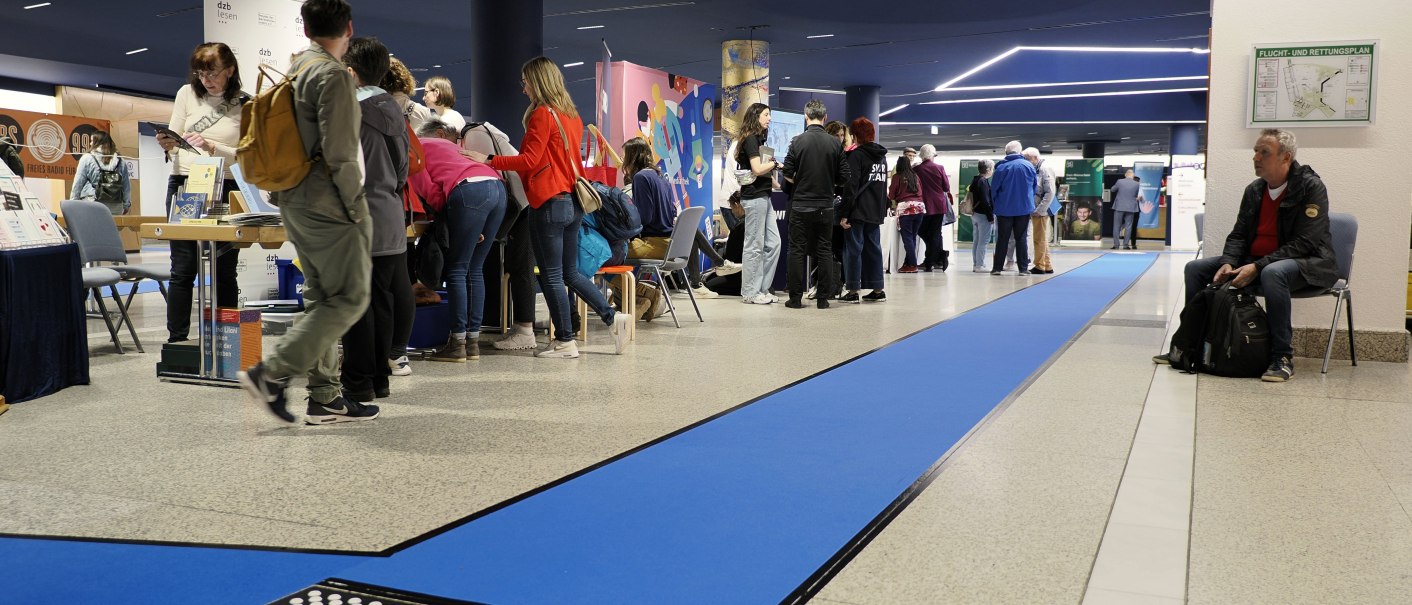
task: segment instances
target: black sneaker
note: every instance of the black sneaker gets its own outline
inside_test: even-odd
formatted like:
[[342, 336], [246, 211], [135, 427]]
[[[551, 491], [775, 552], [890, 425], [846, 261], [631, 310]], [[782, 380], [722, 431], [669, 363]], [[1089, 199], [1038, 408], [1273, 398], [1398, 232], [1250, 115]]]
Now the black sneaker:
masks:
[[317, 425], [370, 420], [377, 418], [380, 410], [378, 406], [354, 402], [340, 396], [330, 402], [322, 404], [317, 403], [310, 399], [307, 407], [305, 423], [311, 425]]
[[239, 372], [238, 377], [240, 384], [252, 400], [265, 407], [274, 415], [285, 422], [292, 423], [296, 421], [295, 417], [288, 411], [286, 394], [287, 380], [277, 380], [269, 378], [265, 367], [261, 361], [245, 371]]
[[1292, 363], [1289, 357], [1282, 356], [1273, 362], [1261, 378], [1264, 382], [1285, 382], [1292, 378], [1294, 371]]
[[861, 302], [860, 297], [857, 291], [849, 291], [837, 299], [839, 302], [853, 304], [857, 304]]
[[827, 299], [821, 299], [816, 299], [816, 309], [829, 309], [831, 305]]
[[989, 275], [995, 276], [999, 276], [1003, 273], [999, 270], [992, 270]]
[[873, 302], [884, 302], [887, 300], [887, 296], [883, 290], [879, 289], [880, 290], [874, 290], [867, 295], [862, 297], [862, 301]]
[[801, 299], [791, 297], [785, 304], [786, 308], [796, 309], [800, 309], [805, 308]]
[[1164, 365], [1171, 365], [1171, 360], [1168, 353], [1152, 356], [1152, 360], [1155, 364]]

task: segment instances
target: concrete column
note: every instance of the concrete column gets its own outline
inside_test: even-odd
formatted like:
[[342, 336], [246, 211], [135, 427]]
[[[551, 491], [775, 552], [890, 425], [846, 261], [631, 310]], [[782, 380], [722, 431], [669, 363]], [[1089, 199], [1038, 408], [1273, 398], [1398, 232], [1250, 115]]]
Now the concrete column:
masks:
[[1194, 155], [1200, 152], [1200, 140], [1198, 126], [1194, 124], [1175, 124], [1170, 127], [1170, 155]]
[[840, 120], [849, 123], [860, 117], [868, 118], [876, 127], [879, 121], [880, 105], [880, 86], [851, 86], [845, 88], [846, 98], [845, 104], [847, 113]]
[[472, 76], [470, 84], [471, 114], [465, 116], [470, 120], [491, 123], [506, 133], [512, 143], [518, 145], [524, 134], [521, 118], [530, 100], [521, 93], [521, 68], [526, 61], [543, 54], [543, 0], [471, 0], [471, 62]]
[[728, 140], [734, 140], [740, 129], [741, 120], [749, 106], [755, 103], [769, 104], [770, 46], [768, 42], [757, 40], [729, 40], [722, 43], [722, 79], [720, 108], [722, 119], [722, 130]]

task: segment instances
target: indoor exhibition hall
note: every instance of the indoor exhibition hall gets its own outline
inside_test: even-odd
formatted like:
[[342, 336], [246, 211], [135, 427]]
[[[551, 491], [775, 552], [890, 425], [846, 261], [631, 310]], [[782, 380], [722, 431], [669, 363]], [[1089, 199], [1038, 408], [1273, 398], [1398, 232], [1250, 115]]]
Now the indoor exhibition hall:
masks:
[[1412, 601], [1412, 246], [1412, 196], [1396, 164], [1412, 137], [1412, 4], [1400, 0], [1087, 2], [1035, 5], [941, 2], [870, 6], [842, 0], [409, 0], [8, 0], [0, 11], [0, 501], [0, 605], [451, 605], [572, 604], [1065, 605], [1396, 604]]

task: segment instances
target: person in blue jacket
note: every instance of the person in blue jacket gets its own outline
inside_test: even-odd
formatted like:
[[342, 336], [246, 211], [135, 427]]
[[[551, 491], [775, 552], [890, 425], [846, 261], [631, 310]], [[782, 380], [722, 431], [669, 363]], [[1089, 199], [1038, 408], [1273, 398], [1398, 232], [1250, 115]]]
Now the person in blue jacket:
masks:
[[1030, 216], [1035, 210], [1034, 195], [1036, 187], [1036, 171], [1034, 166], [1021, 155], [1022, 145], [1019, 141], [1011, 141], [1005, 147], [1006, 157], [996, 167], [991, 182], [994, 213], [996, 217], [997, 243], [993, 259], [991, 275], [1000, 275], [1013, 234], [1018, 266], [1020, 275], [1030, 275], [1028, 244], [1025, 235]]

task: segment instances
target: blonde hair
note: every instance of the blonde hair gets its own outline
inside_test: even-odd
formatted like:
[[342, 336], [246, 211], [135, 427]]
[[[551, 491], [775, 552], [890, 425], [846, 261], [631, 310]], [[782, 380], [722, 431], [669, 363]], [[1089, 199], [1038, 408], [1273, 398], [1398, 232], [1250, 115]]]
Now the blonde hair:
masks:
[[427, 90], [435, 91], [438, 96], [436, 103], [437, 106], [448, 108], [454, 107], [456, 99], [451, 82], [446, 77], [440, 76], [433, 76], [425, 81], [424, 85]]
[[409, 96], [413, 94], [417, 86], [415, 78], [405, 64], [394, 56], [390, 60], [389, 70], [379, 86], [390, 93], [400, 92]]
[[527, 128], [531, 114], [540, 107], [548, 107], [569, 118], [578, 118], [578, 113], [572, 100], [566, 89], [563, 77], [557, 65], [547, 57], [541, 56], [526, 62], [522, 68], [522, 74], [531, 97], [531, 103], [523, 116], [523, 125]]

